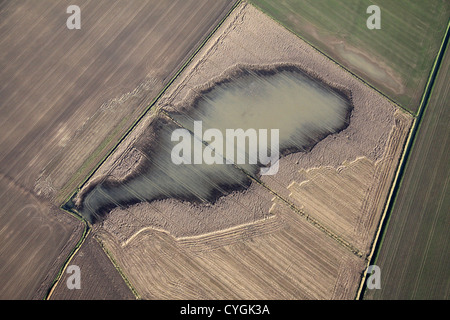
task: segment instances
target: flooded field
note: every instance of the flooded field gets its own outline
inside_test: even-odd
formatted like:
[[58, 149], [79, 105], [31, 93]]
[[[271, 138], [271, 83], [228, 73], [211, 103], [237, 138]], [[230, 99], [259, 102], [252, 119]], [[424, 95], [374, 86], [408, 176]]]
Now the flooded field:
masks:
[[[263, 145], [272, 146], [271, 135], [272, 129], [279, 129], [279, 150], [267, 149], [267, 156], [279, 152], [280, 156], [294, 152], [307, 151], [327, 135], [338, 132], [348, 125], [350, 114], [352, 107], [349, 95], [332, 88], [291, 66], [283, 66], [278, 68], [251, 70], [236, 70], [232, 77], [220, 80], [197, 94], [193, 104], [184, 106], [180, 110], [158, 118], [134, 146], [141, 153], [141, 161], [137, 169], [125, 179], [119, 182], [113, 178], [107, 178], [91, 187], [84, 193], [78, 209], [86, 219], [94, 221], [113, 208], [119, 206], [123, 207], [140, 202], [171, 198], [201, 203], [214, 201], [219, 197], [236, 190], [242, 190], [250, 185], [251, 180], [247, 175], [259, 176], [261, 163], [251, 164], [250, 160], [255, 150], [249, 147], [250, 138], [246, 138], [245, 151], [247, 163], [243, 164], [225, 164], [232, 162], [237, 163], [235, 159], [228, 159], [224, 149], [212, 139], [206, 139], [202, 134], [209, 129], [217, 129], [225, 140], [227, 129], [254, 129], [257, 134], [260, 129], [267, 129], [268, 137], [257, 136], [258, 143], [263, 138]], [[190, 155], [191, 164], [174, 164], [171, 157], [173, 148], [180, 142], [172, 140], [172, 133], [179, 128], [185, 128], [194, 137], [186, 142], [189, 151], [198, 150], [198, 142], [203, 152], [214, 143], [213, 153], [225, 158], [224, 164], [195, 164], [193, 151]], [[201, 121], [202, 129], [200, 133], [194, 127], [194, 121]], [[234, 155], [238, 155], [238, 143], [235, 143]], [[190, 157], [183, 153], [183, 157]]]

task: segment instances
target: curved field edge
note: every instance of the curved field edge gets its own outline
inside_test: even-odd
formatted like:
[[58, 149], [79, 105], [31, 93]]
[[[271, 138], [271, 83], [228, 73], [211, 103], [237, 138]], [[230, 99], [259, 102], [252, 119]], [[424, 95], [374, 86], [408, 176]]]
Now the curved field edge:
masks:
[[73, 212], [67, 210], [63, 208], [60, 209], [73, 216], [84, 223], [84, 229], [79, 241], [78, 242], [69, 254], [65, 261], [63, 263], [51, 285], [48, 290], [44, 300], [49, 300], [53, 292], [57, 286], [62, 276], [68, 265], [80, 248], [86, 239], [89, 234], [91, 229], [89, 223], [79, 215]]
[[[412, 161], [414, 147], [419, 137], [418, 134], [423, 122], [423, 116], [428, 107], [442, 64], [443, 59], [446, 52], [448, 57], [448, 45], [450, 34], [450, 20], [448, 21], [446, 32], [441, 43], [439, 51], [434, 61], [421, 102], [418, 113], [408, 138], [398, 169], [392, 188], [390, 195], [386, 203], [386, 208], [380, 223], [376, 238], [375, 237], [373, 248], [367, 266], [372, 265], [376, 265], [379, 255], [382, 250], [385, 238], [393, 212], [398, 205], [397, 201], [405, 176], [405, 172], [408, 168], [408, 164]], [[362, 276], [359, 291], [358, 289], [357, 299], [364, 299], [365, 291], [366, 272]], [[417, 153], [421, 150], [416, 150], [415, 153]]]

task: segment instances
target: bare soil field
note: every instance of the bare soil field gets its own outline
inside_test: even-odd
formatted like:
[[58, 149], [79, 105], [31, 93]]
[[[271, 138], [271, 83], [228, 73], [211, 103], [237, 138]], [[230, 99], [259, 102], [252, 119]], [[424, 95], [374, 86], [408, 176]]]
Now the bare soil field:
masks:
[[[153, 112], [147, 115], [123, 141], [114, 154], [107, 159], [87, 184], [86, 188], [112, 174], [119, 182], [140, 166], [139, 139], [151, 139], [147, 129], [155, 119], [189, 108], [202, 88], [223, 78], [240, 66], [269, 66], [288, 63], [304, 70], [330, 85], [350, 92], [353, 105], [349, 126], [338, 133], [327, 136], [309, 151], [291, 154], [280, 159], [280, 170], [276, 175], [253, 178], [250, 187], [243, 192], [236, 192], [221, 198], [214, 204], [194, 204], [172, 199], [142, 203], [112, 210], [95, 229], [105, 247], [110, 251], [132, 284], [143, 297], [151, 299], [172, 298], [253, 298], [280, 299], [285, 298], [354, 299], [366, 263], [365, 259], [371, 247], [404, 143], [412, 121], [412, 117], [279, 25], [250, 5], [244, 3], [239, 5], [157, 103]], [[356, 192], [347, 193], [348, 198], [337, 197], [341, 184]], [[318, 213], [316, 201], [326, 208]]]
[[[2, 270], [0, 298], [42, 298], [45, 291], [38, 291], [39, 285], [49, 286], [61, 264], [82, 234], [82, 224], [72, 217], [60, 218], [54, 216], [63, 213], [57, 209], [105, 156], [192, 54], [232, 7], [234, 0], [169, 1], [158, 0], [144, 1], [135, 0], [129, 1], [84, 0], [76, 2], [81, 10], [81, 30], [69, 30], [66, 26], [68, 2], [64, 1], [18, 1], [1, 1], [0, 8], [0, 140], [0, 160], [1, 190], [0, 233]], [[64, 227], [60, 219], [68, 223]]]
[[2, 205], [0, 235], [1, 242], [0, 251], [0, 299], [42, 299], [45, 295], [58, 270], [63, 263], [65, 259], [82, 235], [83, 225], [74, 218], [68, 215], [62, 215], [57, 207], [48, 202], [38, 198], [6, 176], [0, 176], [0, 200]]

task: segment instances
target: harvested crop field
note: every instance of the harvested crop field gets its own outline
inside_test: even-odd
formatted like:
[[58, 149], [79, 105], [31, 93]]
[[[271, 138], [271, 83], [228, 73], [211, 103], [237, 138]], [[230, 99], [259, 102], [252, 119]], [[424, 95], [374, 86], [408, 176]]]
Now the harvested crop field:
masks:
[[[282, 1], [266, 0], [249, 0], [275, 19], [375, 87], [395, 101], [414, 113], [418, 110], [421, 97], [436, 54], [445, 31], [445, 27], [450, 15], [450, 3], [445, 0], [424, 1], [420, 0], [401, 1], [383, 0], [374, 1], [370, 0], [286, 0]], [[366, 20], [372, 15], [365, 12], [370, 5], [376, 5], [380, 7], [381, 29], [369, 30], [366, 25]]]
[[235, 3], [231, 0], [169, 1], [160, 0], [140, 1], [81, 0], [76, 3], [81, 9], [81, 30], [69, 30], [66, 26], [68, 1], [36, 1], [19, 0], [0, 2], [0, 113], [0, 151], [0, 199], [2, 206], [0, 213], [0, 225], [4, 226], [0, 232], [2, 277], [0, 281], [0, 298], [43, 298], [61, 265], [82, 235], [83, 224], [69, 215], [62, 217], [59, 208], [89, 174], [117, 143], [121, 137], [226, 15]]
[[[279, 172], [271, 177], [251, 174], [242, 166], [236, 165], [235, 169], [244, 174], [251, 183], [241, 190], [227, 191], [213, 202], [171, 198], [148, 201], [142, 197], [140, 203], [119, 203], [96, 223], [93, 230], [139, 294], [146, 299], [176, 298], [331, 299], [354, 299], [385, 203], [412, 119], [408, 114], [249, 4], [243, 3], [237, 7], [151, 109], [88, 181], [75, 200], [75, 205], [81, 208], [89, 193], [107, 180], [118, 186], [145, 172], [144, 161], [150, 161], [148, 150], [171, 149], [170, 145], [157, 142], [157, 128], [173, 125], [185, 127], [197, 117], [212, 118], [211, 107], [204, 110], [195, 107], [195, 101], [212, 85], [225, 82], [239, 69], [261, 70], [281, 65], [293, 66], [323, 83], [329, 92], [333, 89], [347, 93], [352, 105], [348, 124], [336, 131], [323, 135], [308, 148], [288, 152], [279, 159]], [[356, 191], [337, 197], [341, 184]], [[143, 183], [142, 188], [159, 188], [153, 183]], [[315, 200], [322, 204], [324, 210], [317, 212]], [[276, 114], [269, 120], [277, 121]], [[242, 112], [251, 111], [243, 106]], [[133, 191], [137, 199], [141, 195]]]

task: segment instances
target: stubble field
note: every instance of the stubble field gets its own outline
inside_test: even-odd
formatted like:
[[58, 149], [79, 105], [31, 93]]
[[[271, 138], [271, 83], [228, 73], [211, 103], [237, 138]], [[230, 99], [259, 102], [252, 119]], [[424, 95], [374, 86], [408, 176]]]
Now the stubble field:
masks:
[[[336, 0], [249, 0], [265, 12], [360, 77], [411, 112], [417, 112], [420, 100], [441, 41], [450, 12], [449, 2], [444, 0], [423, 1], [359, 0], [340, 1]], [[366, 21], [371, 14], [365, 12], [370, 5], [378, 5], [381, 11], [381, 30], [367, 30]]]

